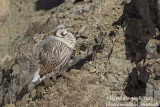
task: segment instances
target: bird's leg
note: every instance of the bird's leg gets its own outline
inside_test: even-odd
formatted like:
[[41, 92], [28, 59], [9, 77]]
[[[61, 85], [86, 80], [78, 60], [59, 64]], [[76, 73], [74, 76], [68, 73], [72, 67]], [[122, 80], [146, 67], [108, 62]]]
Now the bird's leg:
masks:
[[47, 77], [45, 75], [39, 79], [39, 83]]
[[45, 77], [48, 78], [53, 77], [55, 74], [53, 71], [52, 72], [46, 75]]

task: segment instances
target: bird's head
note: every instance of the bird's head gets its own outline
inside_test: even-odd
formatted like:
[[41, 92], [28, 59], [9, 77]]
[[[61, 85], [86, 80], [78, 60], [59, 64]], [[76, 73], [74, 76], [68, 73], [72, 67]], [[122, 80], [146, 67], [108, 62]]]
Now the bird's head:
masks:
[[68, 34], [67, 27], [63, 25], [58, 25], [56, 28], [55, 36], [62, 38], [63, 38]]
[[76, 42], [76, 40], [72, 33], [68, 32], [68, 28], [64, 25], [58, 25], [56, 28], [56, 30], [54, 36], [58, 39], [65, 43], [67, 45], [72, 49], [74, 49]]

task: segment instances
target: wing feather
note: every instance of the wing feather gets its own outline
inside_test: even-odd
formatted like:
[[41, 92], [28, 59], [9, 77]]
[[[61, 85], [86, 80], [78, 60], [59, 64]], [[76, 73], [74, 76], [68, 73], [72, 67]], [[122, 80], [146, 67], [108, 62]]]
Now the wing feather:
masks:
[[34, 53], [34, 57], [35, 55], [36, 57], [39, 61], [40, 66], [40, 70], [39, 74], [42, 78], [42, 76], [47, 74], [53, 71], [54, 72], [56, 73], [62, 71], [66, 66], [71, 56], [71, 52], [72, 53], [70, 49], [67, 45], [62, 42], [57, 40], [54, 38], [48, 37], [48, 38], [46, 37], [45, 39], [41, 41], [39, 45], [36, 49]]

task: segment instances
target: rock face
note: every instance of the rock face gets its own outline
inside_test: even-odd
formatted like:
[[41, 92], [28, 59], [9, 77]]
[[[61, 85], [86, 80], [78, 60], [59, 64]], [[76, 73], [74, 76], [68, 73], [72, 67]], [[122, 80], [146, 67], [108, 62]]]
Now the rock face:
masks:
[[[118, 104], [131, 103], [137, 103], [139, 107], [143, 104], [153, 103], [158, 106], [160, 101], [160, 59], [159, 18], [160, 20], [159, 11], [160, 6], [158, 0], [88, 0], [63, 0], [55, 6], [50, 5], [46, 7], [47, 2], [46, 0], [43, 6], [43, 0], [32, 0], [26, 1], [17, 0], [10, 2], [14, 12], [5, 21], [0, 28], [0, 36], [2, 40], [0, 50], [3, 50], [0, 54], [1, 61], [0, 62], [0, 106], [33, 107], [40, 106], [64, 106], [68, 107], [77, 106], [93, 106], [91, 107], [106, 106], [110, 103]], [[63, 74], [56, 77], [46, 79], [31, 92], [29, 94], [23, 87], [32, 74], [33, 73], [31, 64], [32, 62], [32, 54], [35, 48], [44, 37], [54, 31], [54, 28], [59, 24], [64, 24], [68, 26], [70, 31], [74, 34], [77, 39], [76, 49], [69, 63], [68, 71]], [[111, 97], [120, 99], [118, 100], [108, 99]], [[128, 100], [123, 100], [122, 97], [131, 98]], [[147, 100], [143, 97], [151, 98], [153, 100]], [[138, 100], [132, 100], [132, 98], [138, 98]]]
[[158, 20], [157, 13], [158, 9], [158, 5], [157, 4], [158, 0], [152, 1], [153, 0], [147, 1], [149, 0], [142, 0], [144, 1], [140, 0], [137, 0], [135, 4], [136, 6], [136, 7], [141, 15], [143, 19], [143, 20], [148, 28], [149, 31], [151, 35], [155, 35], [155, 27], [158, 26], [158, 22], [157, 24]]
[[[134, 19], [137, 17], [130, 19], [132, 18], [126, 18], [130, 20], [126, 23], [129, 24], [128, 29], [126, 28], [128, 31], [126, 32], [127, 36], [132, 36], [132, 40], [133, 42], [132, 43], [138, 43], [135, 45], [137, 45], [133, 51], [134, 53], [134, 61], [136, 61], [136, 65], [137, 65], [130, 74], [129, 82], [129, 86], [126, 87], [126, 93], [130, 96], [151, 96], [155, 98], [160, 98], [159, 96], [160, 82], [159, 74], [160, 70], [159, 61], [159, 44], [160, 42], [158, 38], [159, 38], [159, 31], [155, 29], [159, 29], [158, 21], [160, 17], [158, 17], [158, 10], [159, 12], [158, 5], [158, 1], [136, 0], [138, 1], [131, 1], [131, 3], [127, 5], [131, 7], [135, 6], [137, 8], [137, 12], [133, 13], [132, 11], [132, 15], [138, 16], [138, 14], [141, 16], [142, 20], [140, 19]], [[141, 84], [140, 88], [136, 89], [136, 85], [139, 85], [137, 84]], [[129, 26], [132, 22], [133, 24], [138, 23], [135, 25]], [[132, 29], [136, 29], [136, 33], [137, 34], [134, 33], [135, 31]], [[135, 42], [133, 40], [137, 40]], [[132, 45], [131, 48], [133, 48]], [[134, 82], [136, 81], [137, 83]], [[132, 86], [132, 90], [131, 88]], [[135, 91], [134, 89], [135, 87]]]

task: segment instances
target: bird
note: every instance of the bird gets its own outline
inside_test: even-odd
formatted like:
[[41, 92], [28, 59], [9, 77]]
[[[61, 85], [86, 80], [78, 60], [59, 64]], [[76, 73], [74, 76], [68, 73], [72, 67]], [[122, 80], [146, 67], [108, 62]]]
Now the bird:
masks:
[[52, 33], [44, 37], [36, 47], [33, 51], [31, 58], [30, 65], [31, 70], [27, 73], [26, 74], [28, 78], [24, 79], [22, 83], [20, 88], [17, 90], [19, 90], [16, 94], [16, 100], [21, 100], [25, 94], [26, 95], [28, 93], [32, 94], [31, 93], [35, 87], [36, 86], [44, 80], [45, 78], [56, 77], [56, 75], [61, 74], [67, 70], [67, 67], [70, 60], [73, 52], [75, 49], [76, 43], [76, 39], [72, 33], [68, 31], [68, 27], [67, 27], [64, 25], [58, 25]]
[[[54, 31], [49, 34], [45, 35], [45, 37], [40, 41], [38, 45], [35, 45], [35, 48], [31, 49], [34, 50], [29, 55], [25, 57], [29, 63], [27, 63], [28, 71], [24, 70], [25, 71], [22, 70], [24, 76], [21, 76], [23, 75], [17, 73], [16, 77], [12, 75], [12, 79], [9, 80], [11, 81], [7, 84], [8, 88], [6, 90], [6, 86], [2, 86], [5, 88], [1, 90], [7, 93], [2, 94], [3, 96], [2, 100], [4, 101], [2, 102], [6, 101], [9, 103], [16, 103], [16, 101], [20, 100], [26, 95], [28, 95], [32, 93], [32, 92], [38, 84], [46, 78], [55, 77], [60, 74], [67, 70], [68, 63], [71, 58], [72, 54], [75, 49], [76, 41], [76, 39], [72, 33], [68, 31], [68, 27], [67, 27], [64, 25], [58, 25], [54, 30], [53, 28]], [[17, 63], [19, 63], [18, 60]], [[4, 84], [6, 83], [5, 81]]]
[[39, 44], [36, 48], [33, 54], [34, 62], [34, 66], [36, 66], [34, 69], [35, 72], [30, 83], [34, 84], [38, 84], [39, 83], [46, 78], [48, 78], [60, 73], [61, 73], [67, 70], [67, 66], [70, 59], [75, 48], [76, 43], [76, 39], [72, 33], [68, 31], [68, 28], [64, 25], [58, 25], [56, 28], [55, 32], [51, 33], [50, 35], [45, 37]]

